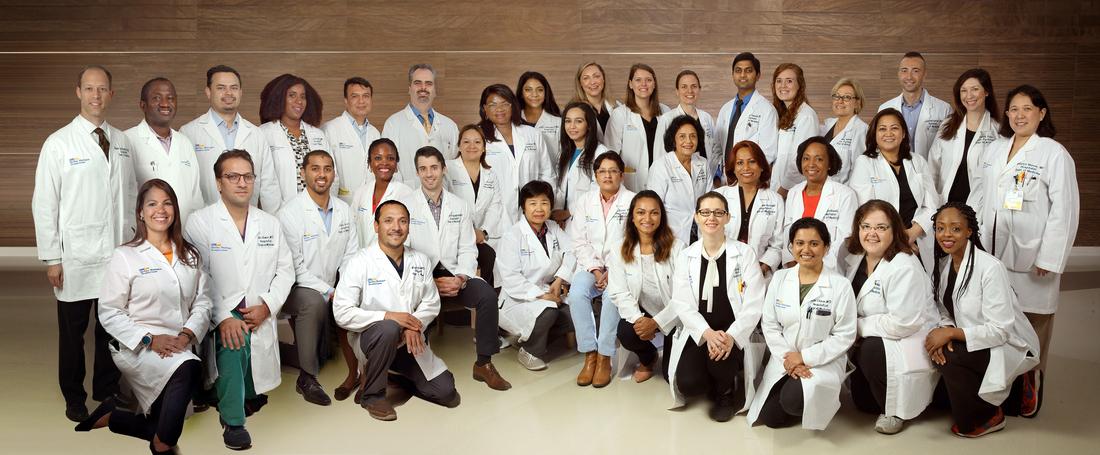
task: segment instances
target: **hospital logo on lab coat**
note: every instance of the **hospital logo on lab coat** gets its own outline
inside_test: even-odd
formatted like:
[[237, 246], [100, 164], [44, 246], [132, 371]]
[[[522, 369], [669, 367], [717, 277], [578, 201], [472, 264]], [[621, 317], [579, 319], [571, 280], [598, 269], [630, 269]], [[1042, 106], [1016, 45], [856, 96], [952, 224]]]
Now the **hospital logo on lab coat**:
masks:
[[219, 242], [215, 242], [210, 244], [210, 250], [213, 252], [227, 252], [231, 250], [231, 247], [223, 245]]
[[143, 276], [151, 274], [156, 273], [162, 270], [160, 267], [143, 267], [138, 270], [141, 275]]
[[70, 166], [74, 166], [87, 163], [90, 159], [86, 158], [70, 158], [69, 161]]
[[376, 286], [384, 284], [386, 280], [382, 279], [380, 279], [368, 278], [367, 282], [368, 286]]

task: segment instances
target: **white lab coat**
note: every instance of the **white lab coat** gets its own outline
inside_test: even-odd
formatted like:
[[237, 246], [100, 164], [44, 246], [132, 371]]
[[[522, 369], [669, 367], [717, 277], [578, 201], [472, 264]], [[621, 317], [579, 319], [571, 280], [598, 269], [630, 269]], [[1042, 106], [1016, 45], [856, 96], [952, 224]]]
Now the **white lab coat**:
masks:
[[[965, 145], [966, 129], [965, 119], [953, 138], [945, 140], [937, 134], [929, 152], [928, 161], [941, 202], [947, 201], [962, 159]], [[967, 152], [967, 171], [970, 193], [966, 203], [975, 209], [976, 213], [981, 213], [982, 209], [984, 193], [981, 164], [990, 147], [999, 137], [999, 124], [991, 119], [990, 113], [986, 112], [983, 117]]]
[[604, 217], [602, 197], [598, 188], [584, 196], [583, 202], [573, 208], [572, 218], [567, 227], [567, 233], [572, 241], [574, 255], [578, 271], [587, 271], [598, 268], [607, 268], [609, 260], [613, 252], [621, 248], [624, 234], [624, 228], [630, 217], [629, 208], [635, 193], [620, 186], [619, 193]]
[[403, 201], [410, 211], [409, 232], [406, 245], [427, 256], [429, 265], [433, 270], [437, 262], [454, 275], [465, 275], [472, 278], [477, 276], [477, 258], [478, 254], [469, 203], [460, 199], [454, 194], [443, 190], [441, 194], [441, 205], [440, 218], [437, 224], [422, 190], [416, 190]]
[[[933, 182], [933, 172], [924, 158], [913, 154], [912, 159], [902, 161], [908, 184], [917, 205], [912, 222], [922, 227], [924, 234], [916, 240], [921, 261], [927, 273], [931, 272], [934, 259], [934, 232], [931, 217], [942, 204]], [[900, 211], [900, 189], [898, 180], [890, 165], [880, 153], [875, 159], [864, 155], [857, 156], [848, 184], [856, 193], [861, 204], [873, 199], [884, 200]]]
[[[202, 259], [203, 271], [211, 278], [210, 295], [213, 306], [211, 322], [215, 326], [232, 317], [231, 313], [243, 299], [246, 307], [266, 304], [272, 314], [251, 333], [251, 364], [254, 387], [257, 394], [273, 390], [281, 381], [276, 317], [279, 313], [295, 281], [294, 260], [278, 218], [258, 209], [248, 209], [244, 240], [224, 203], [219, 201], [194, 213], [185, 228], [185, 236], [198, 250]], [[210, 370], [208, 382], [217, 378], [216, 362], [207, 362]]]
[[132, 147], [137, 186], [139, 187], [149, 180], [156, 178], [164, 180], [171, 186], [177, 197], [182, 226], [186, 224], [187, 217], [193, 212], [205, 206], [201, 188], [199, 163], [190, 140], [178, 131], [170, 130], [171, 144], [167, 153], [156, 134], [143, 119], [138, 125], [129, 129], [125, 133]]
[[503, 234], [497, 254], [495, 268], [500, 274], [501, 291], [499, 297], [499, 324], [501, 329], [519, 336], [521, 343], [530, 336], [537, 318], [545, 308], [558, 308], [557, 303], [538, 298], [549, 291], [550, 284], [558, 277], [567, 282], [572, 279], [575, 263], [570, 239], [553, 221], [545, 222], [548, 229], [546, 236], [547, 250], [544, 249], [530, 225], [525, 219], [516, 223]]
[[[1031, 324], [1024, 314], [1011, 285], [1007, 270], [999, 260], [984, 251], [975, 249], [971, 266], [971, 247], [968, 242], [956, 279], [954, 300], [955, 316], [953, 321], [942, 302], [949, 274], [950, 260], [944, 260], [940, 271], [940, 285], [936, 297], [941, 318], [939, 326], [955, 326], [963, 330], [966, 341], [955, 345], [958, 350], [960, 344], [969, 352], [989, 348], [990, 360], [978, 392], [979, 396], [989, 404], [1000, 405], [1008, 397], [1013, 382], [1017, 376], [1032, 369], [1039, 364], [1040, 342]], [[970, 267], [974, 268], [971, 280], [964, 290], [962, 285]]]
[[[758, 264], [758, 259], [752, 249], [735, 239], [727, 238], [724, 246], [726, 291], [735, 319], [730, 327], [716, 329], [723, 330], [731, 336], [739, 349], [743, 349], [743, 373], [746, 399], [745, 406], [737, 412], [746, 410], [753, 399], [758, 371], [763, 358], [764, 346], [758, 336], [753, 336], [760, 320], [766, 285]], [[669, 382], [675, 408], [684, 405], [684, 397], [677, 387], [676, 374], [679, 361], [689, 337], [699, 346], [706, 344], [703, 335], [710, 326], [699, 311], [701, 282], [705, 279], [700, 274], [703, 259], [702, 254], [703, 244], [701, 239], [686, 248], [675, 258], [672, 283], [673, 287], [671, 304], [683, 328], [674, 334], [669, 369]]]
[[[1060, 280], [1077, 233], [1080, 214], [1080, 196], [1073, 158], [1061, 144], [1052, 139], [1032, 135], [1009, 162], [1008, 157], [1013, 138], [1001, 138], [991, 146], [982, 165], [985, 193], [983, 210], [980, 214], [982, 243], [993, 251], [1009, 271], [1009, 279], [1024, 312], [1050, 315], [1057, 311]], [[1016, 180], [1021, 174], [1023, 199], [1022, 210], [1016, 211], [1004, 208], [1006, 194], [1016, 186]], [[1035, 266], [1053, 272], [1041, 278], [1035, 275]]]
[[[748, 235], [748, 244], [753, 250], [760, 262], [768, 265], [773, 271], [778, 270], [781, 262], [786, 234], [784, 230], [784, 209], [785, 203], [778, 193], [770, 189], [758, 188], [749, 218]], [[726, 186], [714, 190], [726, 197], [729, 206], [730, 220], [725, 230], [727, 238], [737, 239], [741, 224], [741, 203], [740, 194], [737, 186]]]
[[775, 189], [784, 188], [789, 189], [806, 179], [799, 171], [797, 164], [797, 152], [799, 145], [807, 139], [818, 135], [820, 131], [820, 125], [817, 113], [809, 104], [803, 103], [796, 115], [794, 122], [790, 128], [778, 131], [777, 154], [772, 169], [770, 187]]
[[[891, 260], [882, 258], [856, 295], [857, 315], [857, 334], [859, 338], [881, 337], [885, 353], [886, 375], [885, 415], [899, 417], [906, 420], [916, 418], [931, 402], [935, 388], [939, 381], [939, 373], [933, 367], [923, 345], [929, 331], [934, 328], [939, 319], [929, 276], [916, 256], [900, 252]], [[848, 279], [852, 281], [865, 255], [851, 255], [846, 258]]]
[[[618, 152], [626, 165], [623, 184], [626, 188], [636, 192], [646, 188], [650, 168], [657, 162], [665, 147], [654, 147], [652, 155], [653, 159], [649, 159], [649, 142], [641, 115], [632, 111], [626, 105], [620, 105], [611, 112], [604, 138], [604, 144], [611, 150]], [[669, 108], [661, 103], [660, 113], [655, 116], [668, 112]]]
[[503, 205], [509, 217], [501, 226], [507, 226], [520, 220], [522, 216], [518, 203], [518, 193], [520, 188], [530, 181], [541, 180], [555, 186], [555, 169], [550, 162], [541, 133], [532, 126], [512, 124], [512, 136], [515, 153], [511, 151], [500, 132], [494, 128], [495, 141], [486, 143], [485, 159], [499, 178]]
[[[852, 223], [858, 204], [858, 199], [856, 194], [852, 189], [845, 185], [835, 181], [831, 177], [826, 180], [823, 186], [819, 202], [813, 217], [823, 222], [828, 229], [831, 239], [831, 245], [824, 259], [825, 266], [839, 271], [839, 251], [843, 248], [844, 242], [852, 233]], [[803, 198], [806, 182], [802, 182], [791, 189], [786, 200], [782, 233], [783, 241], [783, 263], [793, 260], [789, 244], [789, 232], [793, 223], [802, 217], [804, 210]]]
[[430, 132], [426, 132], [423, 125], [410, 105], [406, 105], [387, 119], [382, 130], [382, 137], [391, 139], [398, 147], [400, 176], [405, 184], [411, 187], [418, 187], [419, 183], [415, 167], [415, 152], [422, 147], [430, 145], [435, 147], [446, 157], [456, 156], [458, 141], [458, 127], [452, 119], [433, 109], [434, 117]]
[[210, 323], [212, 305], [207, 290], [208, 278], [201, 268], [188, 266], [179, 260], [182, 253], [174, 248], [171, 264], [161, 252], [145, 240], [139, 246], [120, 246], [114, 252], [104, 278], [97, 313], [103, 328], [119, 343], [119, 349], [110, 346], [111, 356], [137, 399], [142, 413], [148, 414], [152, 405], [179, 365], [186, 361], [199, 359], [191, 349], [163, 358], [150, 348], [141, 345], [142, 338], [147, 334], [177, 336], [185, 327], [194, 333], [196, 346], [206, 334]]
[[[374, 214], [375, 206], [373, 202], [375, 179], [374, 175], [368, 173], [366, 182], [353, 192], [353, 200], [350, 206], [355, 224], [360, 248], [364, 248], [374, 243], [377, 238], [377, 234], [374, 227]], [[413, 194], [415, 190], [397, 180], [396, 175], [390, 182], [378, 203], [380, 206], [384, 201], [395, 200], [405, 203], [405, 198]]]
[[[321, 128], [325, 135], [330, 149], [326, 149], [334, 158], [336, 174], [336, 179], [333, 186], [336, 196], [348, 204], [352, 203], [353, 191], [363, 184], [370, 172], [368, 160], [368, 149], [371, 143], [382, 136], [374, 124], [368, 122], [365, 128], [366, 132], [365, 137], [361, 139], [358, 131], [353, 124], [355, 120], [346, 110], [343, 114], [324, 123]], [[399, 174], [393, 178], [400, 178]]]
[[[579, 205], [583, 204], [587, 194], [591, 192], [599, 192], [599, 187], [595, 180], [595, 171], [589, 167], [590, 174], [585, 174], [581, 167], [581, 161], [578, 155], [565, 171], [565, 176], [558, 181], [549, 182], [555, 184], [554, 209], [566, 209], [573, 213]], [[598, 144], [592, 160], [609, 151], [603, 144]], [[556, 167], [556, 161], [551, 164]]]
[[503, 199], [501, 183], [495, 169], [480, 168], [479, 185], [478, 190], [475, 195], [473, 184], [460, 158], [447, 161], [445, 189], [470, 205], [473, 228], [486, 232], [486, 243], [495, 248], [505, 226], [510, 226], [510, 223], [505, 224], [505, 211], [502, 200]]
[[671, 305], [673, 294], [673, 275], [677, 259], [685, 247], [682, 241], [674, 239], [669, 258], [664, 262], [656, 262], [657, 281], [660, 292], [657, 301], [663, 303], [663, 307], [643, 307], [641, 298], [643, 283], [643, 274], [650, 272], [642, 269], [640, 246], [634, 245], [634, 259], [630, 264], [624, 261], [621, 251], [621, 244], [610, 252], [608, 259], [608, 272], [607, 291], [617, 308], [622, 319], [632, 324], [644, 315], [643, 311], [651, 315], [662, 333], [667, 335], [680, 324], [675, 308]]
[[707, 160], [695, 152], [691, 158], [691, 174], [687, 172], [675, 153], [666, 153], [656, 159], [649, 173], [649, 179], [646, 188], [655, 191], [661, 198], [664, 203], [670, 227], [677, 238], [686, 243], [690, 240], [691, 229], [697, 198], [713, 188], [713, 181], [707, 168]]
[[254, 167], [253, 172], [256, 176], [251, 203], [272, 214], [276, 213], [282, 201], [282, 196], [276, 175], [274, 164], [267, 141], [261, 130], [238, 113], [236, 118], [237, 130], [234, 144], [225, 144], [217, 125], [220, 117], [211, 109], [180, 128], [180, 132], [189, 138], [199, 163], [202, 192], [205, 205], [213, 204], [221, 199], [217, 186], [217, 176], [214, 175], [213, 166], [219, 156], [228, 149], [242, 149], [250, 154]]
[[[658, 117], [658, 122], [654, 139], [654, 147], [655, 155], [658, 150], [671, 152], [674, 150], [667, 150], [665, 146], [664, 137], [669, 124], [677, 117], [687, 115], [682, 105], [678, 105], [673, 109], [669, 110]], [[707, 158], [715, 152], [715, 125], [713, 117], [708, 113], [697, 107], [696, 112], [700, 123], [704, 131], [704, 144]]]
[[773, 277], [764, 300], [761, 325], [771, 356], [765, 369], [761, 387], [752, 402], [748, 415], [749, 424], [754, 424], [774, 385], [784, 376], [783, 357], [788, 352], [800, 352], [804, 362], [810, 369], [812, 377], [800, 380], [803, 392], [804, 404], [802, 423], [803, 429], [824, 430], [840, 407], [839, 395], [844, 381], [851, 371], [846, 354], [856, 338], [857, 310], [850, 282], [842, 276], [826, 267], [803, 301], [799, 301], [799, 264], [792, 268], [781, 270]]
[[[279, 120], [263, 123], [259, 128], [265, 136], [268, 144], [282, 198], [280, 206], [295, 198], [298, 194], [297, 180], [301, 164], [301, 160], [297, 158], [288, 138]], [[331, 151], [325, 133], [320, 129], [303, 121], [300, 124], [301, 133], [305, 135], [310, 151], [319, 150]]]
[[[942, 122], [953, 112], [949, 104], [931, 95], [925, 88], [923, 94], [923, 103], [918, 118], [918, 124], [915, 129], [912, 153], [926, 159], [935, 137], [939, 133]], [[888, 108], [893, 108], [902, 113], [903, 95], [899, 95], [881, 104], [878, 111]]]
[[[361, 362], [367, 361], [359, 343], [360, 334], [371, 325], [384, 320], [386, 311], [409, 313], [421, 321], [423, 333], [440, 312], [440, 298], [432, 276], [432, 268], [427, 257], [406, 247], [402, 258], [403, 274], [399, 276], [390, 260], [378, 245], [374, 244], [359, 251], [351, 258], [341, 276], [333, 303], [333, 316], [338, 325], [349, 332], [349, 342]], [[447, 370], [445, 363], [432, 352], [425, 335], [425, 350], [419, 355], [414, 357], [426, 379], [432, 380]]]
[[330, 194], [328, 204], [332, 212], [330, 230], [326, 231], [325, 226], [317, 205], [305, 190], [297, 196], [284, 204], [277, 215], [293, 258], [297, 285], [315, 290], [321, 295], [325, 295], [335, 287], [337, 272], [345, 267], [348, 260], [359, 249], [357, 227], [353, 219], [353, 212], [348, 205]]
[[134, 232], [137, 186], [133, 161], [133, 149], [124, 133], [105, 122], [100, 126], [108, 135], [110, 160], [106, 158], [93, 131], [97, 127], [79, 114], [72, 122], [51, 134], [43, 145], [36, 168], [32, 204], [38, 258], [50, 264], [62, 264], [64, 286], [53, 289], [57, 300], [67, 302], [98, 298], [104, 273], [115, 247], [131, 238]]
[[742, 109], [742, 113], [735, 127], [733, 144], [726, 144], [731, 121], [736, 109], [736, 97], [724, 104], [717, 115], [714, 133], [716, 154], [708, 154], [708, 164], [713, 173], [727, 184], [724, 167], [726, 158], [725, 154], [734, 144], [743, 140], [749, 140], [755, 142], [763, 151], [766, 158], [770, 164], [776, 161], [778, 146], [778, 114], [774, 107], [766, 97], [758, 91], [754, 91], [747, 104]]
[[[562, 118], [543, 111], [538, 120], [534, 123], [534, 127], [542, 134], [543, 140], [551, 165], [557, 165], [561, 152], [561, 135]], [[520, 113], [524, 121], [529, 121], [524, 114]]]
[[[842, 183], [848, 183], [850, 174], [857, 157], [863, 154], [866, 148], [866, 137], [870, 126], [857, 115], [854, 115], [840, 132], [835, 134], [830, 143], [838, 153], [841, 159], [841, 168], [833, 178]], [[820, 136], [825, 136], [834, 126], [838, 120], [837, 118], [830, 118], [825, 120], [824, 125], [820, 132]]]

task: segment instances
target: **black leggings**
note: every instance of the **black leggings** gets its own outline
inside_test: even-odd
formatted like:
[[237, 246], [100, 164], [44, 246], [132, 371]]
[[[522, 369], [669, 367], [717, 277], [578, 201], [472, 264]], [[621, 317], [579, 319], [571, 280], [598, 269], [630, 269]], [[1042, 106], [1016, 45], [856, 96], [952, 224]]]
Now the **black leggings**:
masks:
[[[676, 376], [677, 387], [683, 395], [688, 396], [709, 395], [712, 400], [735, 392], [738, 375], [743, 375], [743, 351], [735, 346], [726, 359], [717, 361], [710, 359], [707, 345], [697, 346], [689, 337], [681, 353], [677, 367]], [[742, 386], [740, 396], [735, 396], [735, 402], [743, 402], [740, 398], [744, 395]]]
[[973, 431], [976, 427], [990, 420], [996, 413], [999, 407], [989, 403], [977, 395], [989, 364], [990, 356], [989, 348], [967, 353], [964, 343], [954, 342], [954, 351], [942, 350], [946, 361], [944, 365], [936, 365], [942, 375], [942, 379], [949, 397], [952, 416], [960, 431], [965, 433]]
[[150, 441], [157, 436], [161, 442], [171, 447], [175, 447], [182, 432], [187, 409], [194, 391], [199, 382], [200, 362], [196, 360], [187, 360], [180, 365], [173, 374], [158, 397], [151, 406], [149, 415], [145, 415], [117, 409], [110, 414], [109, 427], [112, 432]]
[[770, 389], [769, 394], [763, 405], [758, 418], [759, 422], [771, 428], [779, 428], [791, 426], [799, 422], [803, 413], [804, 401], [801, 380], [785, 375]]
[[[637, 355], [641, 364], [648, 365], [652, 364], [658, 355], [657, 350], [651, 341], [642, 340], [634, 331], [634, 325], [620, 318], [617, 333], [617, 338], [623, 347]], [[667, 381], [673, 338], [677, 330], [673, 329], [668, 335], [664, 337], [663, 354], [660, 367], [663, 375]], [[650, 317], [647, 313], [645, 317]]]
[[858, 372], [850, 376], [850, 388], [853, 401], [857, 408], [865, 413], [880, 414], [885, 413], [885, 404], [887, 384], [886, 369], [886, 360], [883, 340], [879, 337], [868, 337], [863, 339], [859, 345], [852, 350], [851, 359], [857, 366]]

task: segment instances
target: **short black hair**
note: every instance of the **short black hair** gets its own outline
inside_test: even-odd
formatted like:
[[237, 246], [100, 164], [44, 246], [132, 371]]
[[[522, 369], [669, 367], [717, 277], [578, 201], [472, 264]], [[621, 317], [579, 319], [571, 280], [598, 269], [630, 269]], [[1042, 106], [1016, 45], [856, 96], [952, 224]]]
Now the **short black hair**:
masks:
[[335, 165], [333, 157], [329, 152], [320, 149], [316, 149], [309, 152], [304, 155], [302, 159], [301, 166], [303, 169], [308, 165], [310, 158], [317, 156], [323, 156], [329, 159], [332, 164]]
[[368, 148], [368, 161], [371, 154], [376, 147], [381, 146], [389, 146], [395, 153], [396, 157], [396, 161], [400, 162], [400, 154], [396, 145], [392, 140], [388, 138], [382, 137], [371, 142]]
[[611, 151], [607, 151], [597, 156], [593, 162], [593, 173], [596, 172], [604, 160], [610, 160], [615, 163], [620, 172], [625, 172], [625, 163], [621, 156], [617, 152]]
[[699, 120], [687, 115], [681, 115], [674, 118], [670, 123], [665, 131], [663, 139], [663, 144], [665, 148], [664, 152], [674, 152], [676, 147], [675, 144], [675, 137], [679, 129], [685, 125], [692, 125], [697, 134], [696, 147], [695, 152], [705, 156], [706, 155], [705, 142], [705, 132]]
[[831, 238], [827, 227], [824, 222], [812, 217], [805, 217], [795, 221], [792, 225], [788, 234], [789, 238], [787, 243], [792, 244], [795, 237], [796, 232], [805, 229], [813, 229], [817, 232], [826, 246], [831, 245]]
[[249, 152], [241, 149], [232, 149], [226, 151], [219, 155], [214, 164], [213, 168], [216, 179], [221, 177], [223, 163], [230, 159], [242, 159], [248, 162], [254, 173], [254, 163]]
[[151, 79], [146, 82], [141, 88], [139, 101], [147, 101], [149, 91], [154, 83], [161, 82], [166, 82], [174, 88], [174, 84], [167, 78], [158, 76]]
[[380, 221], [380, 215], [385, 207], [391, 205], [398, 205], [405, 211], [407, 218], [410, 213], [406, 205], [397, 200], [391, 199], [382, 202], [377, 206], [374, 212], [374, 220], [376, 223]]
[[826, 148], [829, 165], [827, 176], [835, 176], [843, 166], [842, 159], [836, 149], [828, 140], [821, 136], [815, 136], [807, 139], [800, 144], [797, 149], [796, 164], [797, 169], [800, 174], [802, 173], [802, 160], [805, 152], [811, 144], [821, 144]]
[[444, 158], [442, 152], [433, 146], [424, 146], [417, 150], [414, 155], [414, 168], [418, 163], [420, 158], [425, 157], [431, 157], [436, 158], [443, 167], [446, 167], [446, 161]]
[[549, 183], [539, 180], [533, 180], [524, 185], [519, 191], [519, 208], [522, 209], [527, 200], [541, 195], [546, 197], [553, 203], [554, 199], [553, 188]]
[[741, 61], [750, 61], [755, 71], [758, 75], [761, 71], [761, 65], [759, 60], [750, 52], [743, 52], [736, 55], [733, 61], [731, 66], [731, 70], [735, 68], [737, 63]]
[[88, 71], [93, 69], [97, 69], [104, 72], [107, 77], [108, 81], [108, 88], [112, 88], [112, 82], [113, 80], [111, 72], [103, 66], [94, 64], [83, 67], [78, 73], [78, 76], [76, 82], [76, 87], [80, 87], [82, 82], [83, 75]]
[[214, 74], [226, 72], [234, 74], [238, 78], [238, 83], [243, 85], [243, 83], [239, 72], [233, 68], [226, 65], [217, 65], [208, 69], [206, 75], [206, 86], [210, 87], [212, 83], [212, 78]]
[[359, 85], [370, 89], [373, 95], [373, 87], [369, 81], [362, 77], [356, 76], [348, 79], [344, 82], [343, 89], [343, 95], [346, 99], [348, 95], [348, 90], [351, 85]]

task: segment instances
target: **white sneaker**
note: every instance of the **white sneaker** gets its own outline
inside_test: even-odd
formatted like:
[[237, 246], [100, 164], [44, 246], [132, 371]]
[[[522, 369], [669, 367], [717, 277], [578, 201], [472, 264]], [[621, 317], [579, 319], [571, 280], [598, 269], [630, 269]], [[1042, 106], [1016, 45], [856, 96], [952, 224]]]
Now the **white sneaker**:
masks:
[[532, 355], [521, 347], [518, 351], [518, 360], [520, 364], [529, 370], [534, 371], [539, 371], [547, 368], [547, 364], [542, 360]]
[[499, 350], [503, 350], [512, 346], [512, 344], [508, 338], [501, 336], [498, 337], [499, 345]]
[[880, 415], [876, 421], [875, 427], [875, 431], [884, 434], [891, 435], [899, 433], [903, 428], [905, 420], [895, 416]]

